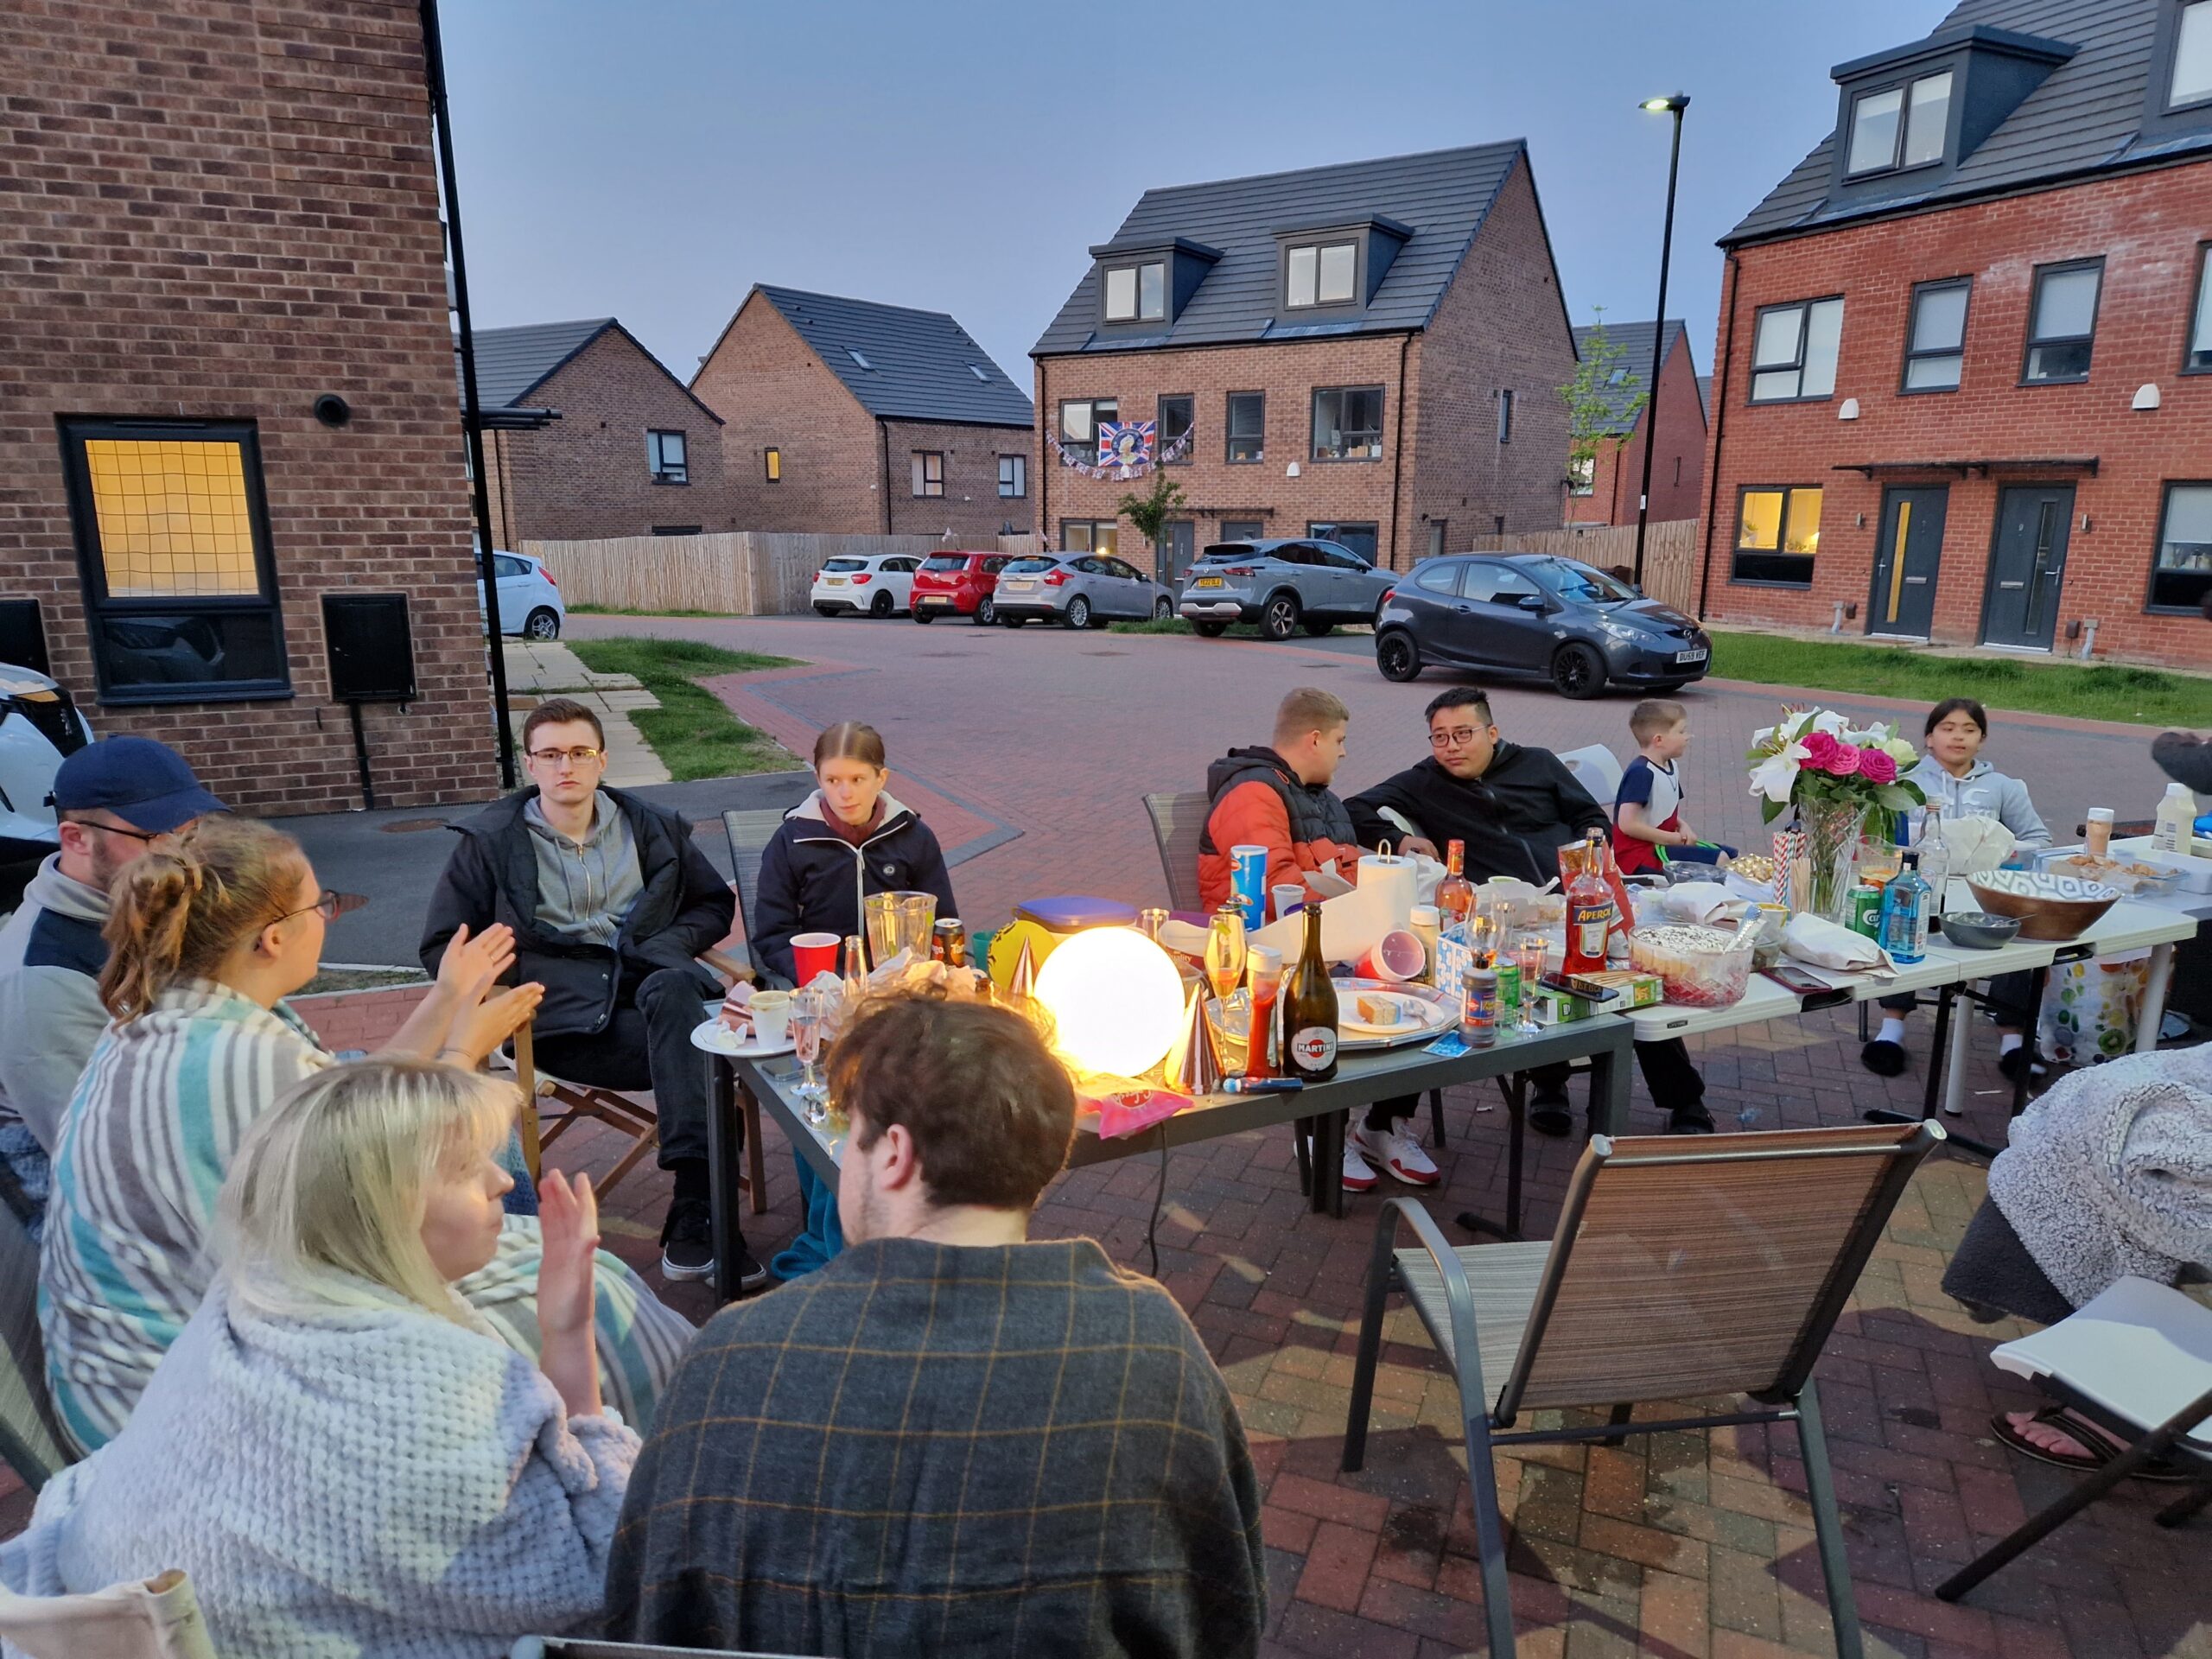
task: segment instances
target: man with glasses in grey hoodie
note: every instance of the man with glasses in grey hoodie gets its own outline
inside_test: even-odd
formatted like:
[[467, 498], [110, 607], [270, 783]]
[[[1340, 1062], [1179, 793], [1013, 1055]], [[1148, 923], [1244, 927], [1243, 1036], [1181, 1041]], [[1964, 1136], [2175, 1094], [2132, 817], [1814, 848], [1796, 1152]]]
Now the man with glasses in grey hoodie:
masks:
[[114, 878], [153, 846], [183, 830], [200, 817], [228, 809], [203, 786], [184, 758], [157, 741], [118, 735], [88, 745], [67, 756], [55, 775], [51, 798], [59, 822], [60, 849], [42, 861], [14, 914], [0, 928], [0, 1194], [35, 1240], [41, 1233], [52, 1151], [58, 1141], [64, 1113], [107, 1016], [97, 985], [109, 952], [104, 935]]

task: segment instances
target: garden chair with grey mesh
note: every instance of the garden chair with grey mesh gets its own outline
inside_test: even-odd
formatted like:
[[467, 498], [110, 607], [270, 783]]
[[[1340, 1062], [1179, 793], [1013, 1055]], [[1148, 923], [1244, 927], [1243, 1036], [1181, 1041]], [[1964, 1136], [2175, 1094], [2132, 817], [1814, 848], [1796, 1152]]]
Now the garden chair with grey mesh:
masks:
[[[1800, 1441], [1838, 1654], [1855, 1659], [1864, 1651], [1812, 1370], [1912, 1172], [1944, 1135], [1939, 1125], [1918, 1121], [1908, 1125], [1729, 1135], [1698, 1139], [1592, 1137], [1576, 1167], [1551, 1241], [1452, 1247], [1418, 1200], [1387, 1199], [1375, 1235], [1343, 1459], [1347, 1471], [1362, 1465], [1387, 1295], [1402, 1290], [1452, 1369], [1459, 1384], [1491, 1653], [1513, 1653], [1514, 1631], [1492, 1451], [1530, 1443], [1618, 1442], [1622, 1436], [1756, 1423], [1790, 1423]], [[1634, 1421], [1636, 1404], [1741, 1395], [1750, 1405]], [[1514, 1429], [1522, 1413], [1594, 1408], [1610, 1411], [1606, 1423]], [[1395, 1249], [1400, 1222], [1413, 1228], [1416, 1245]]]

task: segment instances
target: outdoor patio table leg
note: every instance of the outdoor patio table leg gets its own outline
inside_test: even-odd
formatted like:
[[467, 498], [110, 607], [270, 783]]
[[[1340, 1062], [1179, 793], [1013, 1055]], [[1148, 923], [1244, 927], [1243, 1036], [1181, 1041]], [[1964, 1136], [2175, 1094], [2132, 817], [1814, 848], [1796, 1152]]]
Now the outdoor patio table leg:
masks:
[[1631, 1052], [1627, 1048], [1601, 1050], [1592, 1057], [1591, 1116], [1592, 1132], [1618, 1136], [1626, 1132], [1630, 1102]]
[[742, 1090], [743, 1116], [747, 1177], [753, 1214], [764, 1215], [768, 1210], [760, 1109], [756, 1097], [748, 1087]]
[[[2030, 991], [2022, 1016], [2025, 1030], [2023, 1040], [2026, 1055], [2031, 1058], [2036, 1048], [2040, 1012], [2048, 983], [2048, 968], [2031, 969]], [[2010, 1116], [2016, 1118], [2024, 1111], [2033, 1067], [2031, 1063], [2022, 1064], [2014, 1081]]]
[[1947, 988], [1939, 1012], [1936, 1054], [1940, 1056], [1942, 1077], [1941, 1103], [1945, 1113], [1956, 1116], [1963, 1110], [1966, 1073], [1970, 1060], [1973, 1020], [1956, 1007], [1956, 989]]
[[1498, 1077], [1496, 1080], [1507, 1105], [1509, 1123], [1508, 1175], [1504, 1221], [1502, 1226], [1473, 1210], [1462, 1211], [1455, 1217], [1455, 1224], [1472, 1232], [1491, 1234], [1502, 1239], [1516, 1242], [1521, 1238], [1520, 1220], [1524, 1154], [1524, 1130], [1528, 1080], [1526, 1073], [1516, 1072]]
[[1293, 1127], [1301, 1195], [1311, 1197], [1313, 1190], [1313, 1147], [1312, 1143], [1315, 1132], [1315, 1120], [1311, 1117], [1301, 1117], [1294, 1121]]
[[2169, 941], [2152, 946], [2148, 973], [2134, 1044], [2135, 1053], [2149, 1053], [2156, 1049], [2171, 980], [2174, 945]]
[[737, 1190], [741, 1154], [737, 1142], [738, 1108], [735, 1097], [738, 1087], [730, 1060], [719, 1055], [706, 1055], [709, 1070], [709, 1150], [710, 1198], [715, 1256], [714, 1287], [719, 1302], [734, 1301], [739, 1293], [735, 1267], [741, 1239]]

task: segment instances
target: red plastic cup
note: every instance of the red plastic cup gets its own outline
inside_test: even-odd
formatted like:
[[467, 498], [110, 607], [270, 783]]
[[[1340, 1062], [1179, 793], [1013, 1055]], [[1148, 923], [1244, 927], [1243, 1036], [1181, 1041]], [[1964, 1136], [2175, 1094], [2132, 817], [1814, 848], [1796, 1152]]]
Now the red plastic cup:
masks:
[[807, 932], [795, 935], [791, 940], [797, 982], [801, 988], [810, 985], [818, 974], [827, 972], [835, 975], [837, 970], [837, 959], [841, 941], [838, 936], [825, 932]]

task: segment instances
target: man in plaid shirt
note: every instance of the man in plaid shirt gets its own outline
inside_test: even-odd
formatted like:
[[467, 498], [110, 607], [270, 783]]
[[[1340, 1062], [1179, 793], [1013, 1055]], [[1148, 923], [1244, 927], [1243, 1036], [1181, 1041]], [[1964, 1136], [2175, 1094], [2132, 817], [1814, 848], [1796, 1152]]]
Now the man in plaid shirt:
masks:
[[636, 1642], [816, 1655], [1240, 1656], [1255, 1653], [1266, 1611], [1259, 1493], [1242, 1427], [1220, 1374], [1179, 1306], [1156, 1282], [1116, 1267], [1093, 1240], [1028, 1242], [1027, 1223], [1041, 1191], [1064, 1165], [1073, 1131], [1074, 1096], [1068, 1077], [1025, 1019], [987, 1005], [905, 998], [868, 1010], [833, 1051], [829, 1082], [850, 1121], [837, 1192], [848, 1249], [823, 1268], [760, 1299], [726, 1307], [702, 1332], [658, 1403], [652, 1435], [634, 1471], [608, 1568], [608, 1635]]

